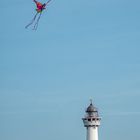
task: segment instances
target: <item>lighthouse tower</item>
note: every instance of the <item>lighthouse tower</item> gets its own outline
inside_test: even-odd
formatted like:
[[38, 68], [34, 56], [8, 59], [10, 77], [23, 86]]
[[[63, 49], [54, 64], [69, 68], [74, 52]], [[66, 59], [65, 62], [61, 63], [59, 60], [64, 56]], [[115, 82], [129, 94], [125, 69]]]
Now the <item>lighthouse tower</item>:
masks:
[[85, 140], [98, 140], [98, 126], [99, 128], [101, 118], [99, 117], [97, 108], [94, 106], [93, 107], [92, 101], [91, 99], [91, 102], [89, 106], [88, 106], [86, 110], [86, 114], [84, 118], [82, 118], [82, 119], [84, 123], [84, 125], [87, 129], [87, 139]]

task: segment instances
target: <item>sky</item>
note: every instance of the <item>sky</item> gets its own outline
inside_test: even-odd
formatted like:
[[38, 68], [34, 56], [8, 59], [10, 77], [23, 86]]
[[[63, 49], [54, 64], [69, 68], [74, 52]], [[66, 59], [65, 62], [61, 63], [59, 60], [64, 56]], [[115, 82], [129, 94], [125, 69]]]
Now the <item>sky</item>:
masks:
[[1, 15], [0, 26], [0, 140], [66, 140], [86, 140], [86, 130], [83, 125], [82, 118], [85, 114], [85, 108], [89, 105], [89, 101], [92, 97], [94, 105], [98, 108], [100, 116], [102, 117], [101, 124], [99, 128], [99, 140], [125, 140], [140, 139], [140, 84], [140, 13], [140, 0], [90, 0], [86, 1], [82, 0], [69, 1], [63, 0], [52, 0], [45, 11], [43, 13], [37, 30], [33, 32], [32, 27], [25, 30], [25, 27], [35, 15], [35, 4], [30, 0], [21, 0], [5, 1], [0, 0], [0, 11]]

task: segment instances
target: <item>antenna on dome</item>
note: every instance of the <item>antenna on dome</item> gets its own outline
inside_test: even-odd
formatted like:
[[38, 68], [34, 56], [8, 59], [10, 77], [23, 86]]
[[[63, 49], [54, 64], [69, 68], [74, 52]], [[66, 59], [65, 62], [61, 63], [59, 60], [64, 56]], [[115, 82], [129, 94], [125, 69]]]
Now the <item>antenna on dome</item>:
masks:
[[90, 104], [92, 104], [92, 99], [90, 99]]

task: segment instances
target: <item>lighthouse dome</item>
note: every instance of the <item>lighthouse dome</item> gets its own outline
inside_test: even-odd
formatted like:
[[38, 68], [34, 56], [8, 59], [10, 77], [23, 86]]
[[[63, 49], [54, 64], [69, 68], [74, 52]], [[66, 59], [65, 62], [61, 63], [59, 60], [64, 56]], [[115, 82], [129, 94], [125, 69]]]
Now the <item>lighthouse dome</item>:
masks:
[[92, 102], [88, 107], [87, 106], [86, 112], [97, 112], [97, 108], [93, 106]]

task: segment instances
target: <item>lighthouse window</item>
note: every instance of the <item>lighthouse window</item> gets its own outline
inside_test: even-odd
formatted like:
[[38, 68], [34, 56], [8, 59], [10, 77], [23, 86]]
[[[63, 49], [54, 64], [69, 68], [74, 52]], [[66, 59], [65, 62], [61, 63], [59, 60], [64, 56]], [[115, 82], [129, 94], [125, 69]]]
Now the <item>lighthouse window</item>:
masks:
[[88, 119], [88, 121], [91, 121], [91, 119]]
[[95, 118], [91, 119], [94, 120], [95, 120]]

